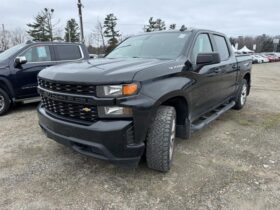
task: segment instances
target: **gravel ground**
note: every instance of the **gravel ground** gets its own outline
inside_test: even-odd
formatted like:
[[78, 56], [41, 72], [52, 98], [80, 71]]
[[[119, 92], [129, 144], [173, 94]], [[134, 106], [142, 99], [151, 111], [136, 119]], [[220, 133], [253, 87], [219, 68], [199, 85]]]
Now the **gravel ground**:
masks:
[[169, 173], [165, 174], [150, 170], [142, 163], [137, 169], [123, 169], [107, 163], [75, 153], [70, 149], [49, 140], [44, 136], [37, 124], [36, 104], [26, 105], [19, 105], [0, 120], [0, 209], [164, 209], [262, 209], [280, 209], [280, 85], [280, 62], [270, 64], [261, 64], [253, 66], [253, 84], [252, 91], [245, 108], [241, 111], [230, 110], [208, 127], [194, 134], [191, 139], [186, 141], [178, 139], [176, 144], [173, 168]]

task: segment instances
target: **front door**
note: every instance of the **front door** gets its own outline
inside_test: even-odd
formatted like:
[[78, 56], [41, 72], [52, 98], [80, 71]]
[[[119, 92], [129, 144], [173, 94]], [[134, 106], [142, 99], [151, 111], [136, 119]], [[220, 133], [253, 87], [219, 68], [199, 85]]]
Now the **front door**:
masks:
[[190, 57], [192, 62], [193, 70], [189, 72], [189, 76], [194, 80], [194, 84], [189, 91], [188, 95], [191, 103], [190, 118], [194, 119], [209, 111], [216, 105], [220, 102], [221, 95], [224, 95], [223, 89], [221, 89], [223, 73], [222, 69], [220, 68], [220, 64], [216, 64], [206, 65], [199, 69], [196, 65], [196, 58], [199, 53], [209, 53], [214, 52], [213, 44], [208, 33], [202, 33], [197, 36], [195, 43], [191, 52], [191, 56]]
[[53, 60], [51, 50], [51, 46], [43, 45], [37, 45], [29, 48], [23, 52], [19, 55], [17, 56], [25, 56], [27, 60], [27, 63], [21, 65], [14, 68], [15, 74], [15, 78], [17, 82], [16, 93], [21, 98], [34, 97], [38, 95], [37, 92], [37, 76], [40, 71], [45, 68], [54, 65], [55, 63]]

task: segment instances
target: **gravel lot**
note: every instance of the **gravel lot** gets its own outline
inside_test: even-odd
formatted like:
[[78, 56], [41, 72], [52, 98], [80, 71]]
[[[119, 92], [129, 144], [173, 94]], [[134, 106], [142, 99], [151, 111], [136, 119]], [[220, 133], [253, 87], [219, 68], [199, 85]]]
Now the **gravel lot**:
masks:
[[65, 147], [47, 139], [43, 134], [37, 124], [36, 104], [24, 105], [19, 105], [0, 120], [0, 209], [238, 209], [280, 209], [280, 203], [280, 62], [270, 64], [261, 64], [253, 66], [253, 84], [252, 91], [245, 108], [241, 111], [230, 111], [214, 122], [208, 127], [194, 134], [190, 140], [177, 140], [173, 169], [167, 174], [160, 173], [147, 169], [143, 163], [136, 169], [123, 169], [107, 163], [80, 155]]

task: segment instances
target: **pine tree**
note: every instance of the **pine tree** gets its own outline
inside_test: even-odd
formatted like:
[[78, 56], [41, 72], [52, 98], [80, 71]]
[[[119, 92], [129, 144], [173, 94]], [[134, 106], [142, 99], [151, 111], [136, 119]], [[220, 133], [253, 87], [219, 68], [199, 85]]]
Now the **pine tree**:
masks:
[[73, 19], [68, 20], [65, 28], [65, 34], [64, 38], [66, 42], [79, 42], [80, 34], [78, 31], [79, 31], [79, 26], [75, 19], [71, 18]]
[[188, 28], [184, 25], [182, 25], [180, 29], [180, 31], [183, 31], [187, 29]]
[[176, 28], [176, 24], [170, 24], [169, 29], [170, 30], [175, 30]]
[[153, 20], [153, 17], [150, 17], [149, 22], [149, 24], [144, 26], [144, 31], [146, 32], [159, 31], [166, 30], [165, 22], [160, 19]]
[[52, 17], [54, 10], [55, 9], [48, 9], [46, 8], [38, 14], [35, 18], [35, 22], [33, 23], [27, 24], [27, 25], [30, 29], [26, 32], [36, 41], [53, 41], [53, 32]]
[[108, 42], [109, 46], [107, 48], [107, 52], [109, 52], [115, 48], [117, 46], [118, 42], [118, 37], [120, 37], [119, 31], [116, 30], [117, 20], [117, 18], [112, 13], [107, 15], [104, 21], [104, 36], [107, 38], [109, 38]]

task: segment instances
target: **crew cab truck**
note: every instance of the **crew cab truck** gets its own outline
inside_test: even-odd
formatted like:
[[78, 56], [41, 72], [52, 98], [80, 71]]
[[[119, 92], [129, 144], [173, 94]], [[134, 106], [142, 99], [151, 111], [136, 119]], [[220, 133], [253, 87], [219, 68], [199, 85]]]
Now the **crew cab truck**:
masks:
[[89, 55], [84, 45], [79, 43], [37, 42], [28, 41], [25, 43], [17, 45], [5, 51], [0, 54], [0, 116], [6, 113], [13, 104], [17, 102], [29, 102], [38, 101], [40, 98], [37, 91], [37, 74], [43, 69], [50, 66], [71, 61], [88, 59]]
[[172, 162], [175, 136], [185, 139], [189, 139], [192, 133], [204, 127], [223, 113], [231, 108], [240, 109], [245, 105], [246, 98], [250, 91], [252, 61], [250, 56], [235, 57], [228, 40], [224, 34], [207, 30], [191, 29], [193, 30], [154, 32], [139, 35], [128, 38], [110, 53], [105, 58], [62, 65], [48, 68], [40, 72], [38, 78], [39, 83], [38, 90], [42, 98], [42, 103], [38, 106], [39, 124], [48, 137], [58, 142], [68, 146], [80, 153], [122, 165], [131, 166], [137, 166], [141, 158], [145, 155], [148, 167], [160, 171], [165, 172], [169, 170]]

